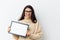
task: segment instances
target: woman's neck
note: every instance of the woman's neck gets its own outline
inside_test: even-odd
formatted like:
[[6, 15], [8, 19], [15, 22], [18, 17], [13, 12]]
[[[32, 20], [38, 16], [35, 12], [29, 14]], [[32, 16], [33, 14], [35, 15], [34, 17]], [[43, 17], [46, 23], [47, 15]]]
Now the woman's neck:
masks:
[[25, 16], [24, 21], [29, 22], [31, 22], [31, 19], [26, 17]]
[[31, 20], [31, 18], [25, 17], [24, 16], [24, 20]]

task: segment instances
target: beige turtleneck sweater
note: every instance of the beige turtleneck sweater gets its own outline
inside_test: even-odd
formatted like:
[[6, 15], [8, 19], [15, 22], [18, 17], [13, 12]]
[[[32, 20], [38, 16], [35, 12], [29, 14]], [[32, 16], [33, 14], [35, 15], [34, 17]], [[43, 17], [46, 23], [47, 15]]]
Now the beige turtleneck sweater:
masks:
[[32, 23], [31, 20], [21, 20], [20, 22], [24, 23], [29, 25], [29, 27], [31, 34], [30, 36], [25, 38], [24, 37], [20, 37], [20, 35], [18, 40], [36, 40], [41, 37], [42, 33], [40, 26], [38, 22], [36, 23]]

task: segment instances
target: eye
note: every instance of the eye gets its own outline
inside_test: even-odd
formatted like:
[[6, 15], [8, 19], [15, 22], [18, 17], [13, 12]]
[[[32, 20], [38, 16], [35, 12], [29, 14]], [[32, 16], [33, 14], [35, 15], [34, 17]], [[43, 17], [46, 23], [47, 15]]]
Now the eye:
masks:
[[33, 12], [31, 11], [27, 11], [27, 10], [24, 12]]

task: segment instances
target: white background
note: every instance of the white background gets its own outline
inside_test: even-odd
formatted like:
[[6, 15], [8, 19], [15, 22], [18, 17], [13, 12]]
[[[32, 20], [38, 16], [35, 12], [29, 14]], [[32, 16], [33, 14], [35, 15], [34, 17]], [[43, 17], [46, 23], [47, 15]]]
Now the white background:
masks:
[[59, 32], [60, 28], [60, 0], [0, 0], [0, 40], [13, 40], [12, 37], [12, 35], [10, 34], [8, 34], [7, 29], [10, 24], [11, 20], [18, 20], [21, 15], [22, 11], [25, 6], [29, 4], [33, 6], [36, 14], [36, 16], [41, 25], [43, 32], [44, 33], [43, 36], [42, 40], [60, 40], [60, 30]]

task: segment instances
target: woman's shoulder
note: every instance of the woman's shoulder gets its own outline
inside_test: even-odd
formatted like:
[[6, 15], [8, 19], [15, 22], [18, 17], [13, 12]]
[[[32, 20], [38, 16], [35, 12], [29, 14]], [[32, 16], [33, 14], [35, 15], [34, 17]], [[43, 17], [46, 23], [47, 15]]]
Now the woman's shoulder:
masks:
[[23, 20], [20, 20], [21, 23]]
[[24, 20], [20, 20], [19, 22], [24, 23]]
[[39, 24], [38, 20], [35, 24], [38, 25], [39, 25]]
[[24, 20], [19, 20], [22, 21]]

